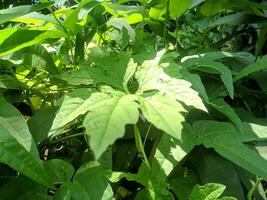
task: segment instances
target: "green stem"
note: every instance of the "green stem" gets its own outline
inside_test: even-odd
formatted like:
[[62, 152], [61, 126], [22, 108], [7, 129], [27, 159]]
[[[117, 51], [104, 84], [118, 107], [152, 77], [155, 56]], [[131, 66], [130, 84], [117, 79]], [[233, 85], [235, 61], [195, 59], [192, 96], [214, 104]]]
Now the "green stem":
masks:
[[263, 179], [261, 178], [257, 178], [256, 182], [248, 193], [247, 195], [247, 199], [249, 200], [253, 200], [252, 197], [259, 184], [260, 184]]
[[144, 139], [143, 146], [145, 147], [146, 142], [147, 138], [152, 126], [152, 124], [150, 124], [148, 128]]
[[50, 144], [52, 144], [60, 142], [71, 138], [81, 136], [85, 134], [83, 133], [79, 133], [71, 135], [70, 135], [59, 139], [54, 141], [51, 141]]
[[134, 130], [135, 140], [137, 151], [142, 154], [143, 157], [145, 162], [149, 169], [151, 169], [150, 165], [147, 158], [146, 154], [144, 150], [144, 145], [143, 147], [142, 141], [139, 130], [137, 126], [138, 125], [134, 125]]

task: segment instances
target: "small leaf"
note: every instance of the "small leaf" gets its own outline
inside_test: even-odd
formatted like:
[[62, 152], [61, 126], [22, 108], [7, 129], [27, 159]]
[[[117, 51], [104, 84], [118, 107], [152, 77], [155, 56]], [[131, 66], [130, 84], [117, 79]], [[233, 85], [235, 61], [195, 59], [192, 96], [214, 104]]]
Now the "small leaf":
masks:
[[215, 200], [224, 192], [225, 188], [225, 186], [220, 184], [210, 183], [207, 184], [203, 186], [198, 185], [193, 188], [192, 192], [189, 197], [189, 200]]

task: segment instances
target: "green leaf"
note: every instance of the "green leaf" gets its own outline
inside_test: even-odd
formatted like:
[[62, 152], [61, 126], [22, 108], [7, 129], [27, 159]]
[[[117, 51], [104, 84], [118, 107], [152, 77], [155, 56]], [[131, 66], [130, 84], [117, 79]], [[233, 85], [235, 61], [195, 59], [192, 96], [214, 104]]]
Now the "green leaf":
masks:
[[173, 138], [166, 134], [163, 135], [157, 148], [152, 162], [152, 171], [153, 177], [159, 181], [163, 180], [164, 182], [171, 172], [182, 159], [193, 149], [194, 145], [194, 139], [192, 127], [188, 124], [185, 125], [183, 129], [181, 135], [182, 133], [182, 141], [177, 140]]
[[79, 116], [84, 114], [89, 111], [91, 104], [92, 106], [92, 101], [89, 97], [91, 96], [91, 92], [89, 89], [85, 89], [81, 88], [82, 89], [77, 89], [72, 92], [67, 94], [61, 98], [59, 102], [60, 106], [59, 110], [57, 112], [50, 130], [48, 136], [55, 136], [60, 133], [59, 132], [64, 126], [72, 121]]
[[85, 68], [85, 66], [83, 66], [84, 69], [88, 69], [89, 78], [93, 79], [96, 83], [103, 83], [108, 84], [112, 86], [117, 87], [120, 89], [124, 89], [123, 84], [124, 78], [130, 58], [128, 53], [123, 52], [119, 53], [113, 52], [111, 53], [100, 48], [96, 48], [91, 51], [91, 52], [89, 56], [89, 60], [95, 65], [89, 68]]
[[131, 42], [134, 43], [135, 43], [135, 32], [133, 28], [124, 20], [120, 18], [113, 18], [111, 19], [106, 23], [108, 27], [109, 26], [112, 26], [117, 29], [121, 31], [122, 31], [124, 27], [127, 31]]
[[88, 194], [84, 187], [78, 182], [68, 182], [63, 184], [62, 184], [60, 188], [57, 192], [54, 197], [54, 200], [63, 200], [61, 199], [68, 200], [81, 200], [79, 199], [93, 200], [90, 195], [91, 194]]
[[[91, 12], [98, 6], [100, 5], [99, 2], [90, 0], [82, 0], [78, 5], [74, 11], [73, 9], [69, 15], [68, 15], [63, 24], [66, 29], [70, 30], [70, 32], [74, 35], [76, 34], [77, 30], [79, 30], [80, 29], [76, 27], [78, 27], [77, 24], [82, 18]], [[82, 11], [83, 7], [85, 9]]]
[[2, 95], [0, 93], [0, 113], [1, 121], [8, 126], [8, 129], [12, 130], [13, 135], [14, 139], [16, 139], [25, 149], [26, 150], [31, 153], [34, 157], [39, 158], [39, 154], [37, 148], [31, 135], [25, 120], [24, 118], [18, 110], [6, 101]]
[[100, 98], [97, 102], [93, 102], [94, 104], [85, 118], [83, 124], [86, 129], [86, 134], [90, 136], [90, 145], [95, 154], [97, 160], [101, 155], [107, 148], [107, 147], [115, 142], [115, 140], [123, 136], [125, 131], [125, 124], [136, 124], [138, 120], [139, 115], [138, 110], [138, 104], [134, 102], [135, 99], [136, 98], [130, 95], [122, 96], [108, 96], [103, 94], [101, 100]]
[[219, 196], [224, 192], [225, 188], [225, 186], [220, 184], [212, 183], [210, 183], [203, 186], [198, 185], [193, 188], [192, 192], [189, 197], [189, 200], [214, 200], [218, 199]]
[[255, 63], [249, 65], [244, 68], [234, 77], [234, 81], [238, 81], [238, 80], [255, 72], [262, 70], [267, 69], [267, 56], [263, 56], [263, 57], [258, 59]]
[[51, 173], [51, 177], [54, 177], [54, 179], [53, 179], [55, 184], [59, 184], [65, 182], [67, 182], [71, 180], [73, 175], [74, 175], [75, 170], [73, 166], [69, 163], [66, 161], [58, 159], [54, 159], [47, 161], [45, 164], [47, 168], [50, 172]]
[[156, 59], [152, 60], [145, 61], [141, 66], [138, 66], [137, 73], [136, 71], [135, 76], [139, 83], [139, 87], [138, 89], [139, 93], [141, 93], [145, 91], [154, 90], [160, 90], [162, 86], [162, 83], [161, 78], [166, 77], [165, 72], [164, 74], [163, 70], [158, 64]]
[[210, 149], [201, 148], [197, 148], [190, 156], [190, 161], [193, 165], [201, 181], [201, 184], [212, 183], [220, 183], [226, 186], [226, 189], [223, 195], [227, 195], [235, 197], [238, 199], [245, 199], [245, 194], [242, 186], [240, 182], [239, 177], [235, 169], [233, 164], [229, 161], [223, 158]]
[[98, 163], [94, 162], [90, 162], [80, 167], [82, 168], [79, 168], [73, 179], [74, 182], [70, 182], [63, 184], [59, 190], [56, 194], [54, 199], [59, 200], [63, 199], [70, 200], [77, 200], [81, 199], [90, 200], [114, 200], [113, 196], [113, 192], [111, 187], [108, 183], [105, 177], [105, 172], [104, 170]]
[[54, 118], [55, 118], [58, 107], [46, 107], [36, 112], [27, 122], [29, 129], [33, 137], [36, 144], [38, 145], [49, 137], [48, 136], [49, 131], [51, 128]]
[[199, 183], [198, 176], [194, 171], [189, 170], [186, 168], [181, 168], [184, 170], [179, 170], [179, 173], [175, 174], [175, 177], [170, 180], [170, 185], [171, 189], [179, 199], [180, 200], [188, 200], [191, 192], [195, 185], [196, 185]]
[[45, 186], [50, 187], [52, 186], [52, 180], [49, 176], [47, 172], [39, 159], [28, 151], [24, 146], [18, 137], [19, 133], [17, 130], [20, 127], [13, 128], [4, 118], [0, 117], [0, 152], [1, 156], [0, 157], [0, 162], [4, 163], [12, 168], [34, 180], [39, 183]]
[[137, 67], [137, 64], [131, 59], [126, 70], [123, 80], [123, 86], [125, 90], [125, 91], [129, 92], [128, 89], [128, 83], [130, 79], [131, 79], [135, 72]]
[[214, 148], [216, 152], [217, 152], [224, 157], [230, 160], [234, 163], [251, 172], [267, 180], [267, 173], [265, 169], [267, 168], [267, 161], [255, 150], [250, 148], [244, 144], [238, 132], [232, 124], [230, 123], [211, 121], [198, 121], [193, 124], [193, 127], [198, 138], [198, 142], [203, 144], [208, 148]]
[[172, 18], [176, 18], [180, 16], [188, 9], [190, 5], [192, 0], [170, 0], [169, 5], [169, 10], [171, 19]]
[[160, 89], [160, 93], [164, 94], [162, 95], [167, 95], [187, 105], [187, 106], [191, 106], [193, 107], [204, 111], [207, 112], [207, 110], [201, 99], [196, 91], [191, 88], [191, 83], [185, 80], [172, 78], [172, 79], [167, 80], [162, 84], [162, 88]]
[[205, 87], [202, 82], [200, 76], [198, 74], [194, 74], [190, 73], [186, 70], [181, 70], [180, 72], [185, 80], [189, 81], [192, 85], [194, 89], [198, 92], [199, 92], [199, 93], [205, 101], [207, 104], [209, 101], [209, 100]]
[[49, 30], [47, 31], [35, 29], [30, 29], [30, 30], [23, 28], [5, 28], [7, 29], [0, 30], [0, 57], [14, 52], [26, 47], [33, 46], [33, 45], [42, 43], [48, 41], [52, 39], [58, 39], [62, 37], [66, 37], [64, 33], [58, 30]]
[[49, 2], [51, 3], [45, 3], [37, 5], [31, 5], [19, 6], [11, 8], [0, 10], [0, 24], [2, 24], [16, 18], [27, 14], [32, 12], [37, 11], [50, 7], [53, 3]]
[[24, 64], [34, 67], [46, 70], [48, 72], [51, 74], [58, 74], [59, 72], [59, 71], [54, 62], [50, 53], [41, 45], [34, 45], [34, 46], [26, 48], [19, 52], [17, 53], [22, 54], [24, 62]]
[[184, 117], [183, 116], [180, 112], [184, 111], [184, 109], [180, 103], [179, 103], [175, 100], [167, 96], [157, 95], [153, 95], [153, 96], [145, 98], [141, 98], [139, 99], [142, 112], [145, 118], [156, 127], [161, 130], [162, 130], [171, 136], [177, 139], [181, 140], [182, 122], [184, 121]]
[[215, 99], [211, 101], [209, 105], [210, 105], [215, 109], [222, 113], [223, 114], [231, 121], [232, 121], [237, 128], [240, 132], [243, 132], [243, 128], [242, 123], [239, 117], [236, 113], [235, 110], [222, 99]]
[[224, 64], [207, 59], [203, 58], [193, 58], [184, 62], [183, 65], [190, 69], [196, 69], [207, 73], [216, 74], [220, 74], [220, 76], [231, 98], [233, 98], [234, 94], [234, 89], [233, 85], [232, 74], [231, 72]]
[[89, 85], [94, 83], [94, 81], [90, 75], [90, 73], [88, 69], [81, 68], [81, 69], [69, 72], [65, 72], [54, 76], [54, 78], [62, 80], [66, 82], [71, 85]]

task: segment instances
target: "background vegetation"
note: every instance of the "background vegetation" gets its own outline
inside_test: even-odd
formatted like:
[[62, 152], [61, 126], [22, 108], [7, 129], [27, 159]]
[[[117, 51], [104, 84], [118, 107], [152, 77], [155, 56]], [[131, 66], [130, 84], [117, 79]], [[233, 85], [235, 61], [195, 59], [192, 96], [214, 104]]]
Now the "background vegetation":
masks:
[[0, 15], [0, 199], [32, 199], [107, 200], [111, 199], [194, 200], [246, 200], [266, 200], [267, 160], [267, 124], [266, 120], [267, 74], [266, 38], [267, 32], [267, 1], [231, 0], [123, 0], [112, 1], [106, 0], [6, 1], [1, 0]]

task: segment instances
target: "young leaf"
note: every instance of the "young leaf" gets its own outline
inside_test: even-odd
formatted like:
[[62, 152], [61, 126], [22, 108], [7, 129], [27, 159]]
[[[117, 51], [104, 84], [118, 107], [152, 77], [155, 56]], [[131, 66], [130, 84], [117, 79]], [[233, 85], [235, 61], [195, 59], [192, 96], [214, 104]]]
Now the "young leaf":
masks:
[[90, 136], [90, 145], [95, 153], [96, 159], [98, 159], [108, 146], [114, 143], [116, 139], [117, 139], [123, 136], [125, 131], [125, 124], [136, 124], [138, 120], [139, 115], [138, 110], [138, 104], [134, 101], [134, 97], [130, 95], [109, 97], [103, 94], [103, 97], [96, 102], [92, 102], [94, 104], [85, 118], [83, 124], [86, 129], [86, 134]]
[[217, 200], [221, 195], [224, 191], [225, 190], [225, 186], [220, 184], [213, 183], [209, 183], [203, 186], [198, 185], [193, 188], [192, 192], [189, 197], [189, 200]]
[[184, 121], [184, 117], [183, 116], [180, 112], [185, 111], [181, 104], [179, 103], [175, 100], [167, 96], [157, 95], [153, 95], [153, 96], [145, 98], [140, 97], [139, 102], [140, 100], [140, 106], [143, 114], [146, 119], [156, 127], [161, 130], [162, 130], [171, 136], [177, 139], [181, 140], [182, 122]]
[[107, 23], [107, 26], [112, 26], [116, 28], [117, 29], [122, 31], [123, 29], [124, 27], [126, 31], [127, 30], [130, 40], [132, 43], [135, 43], [135, 32], [134, 30], [127, 22], [120, 18], [112, 18], [114, 19], [110, 19]]

